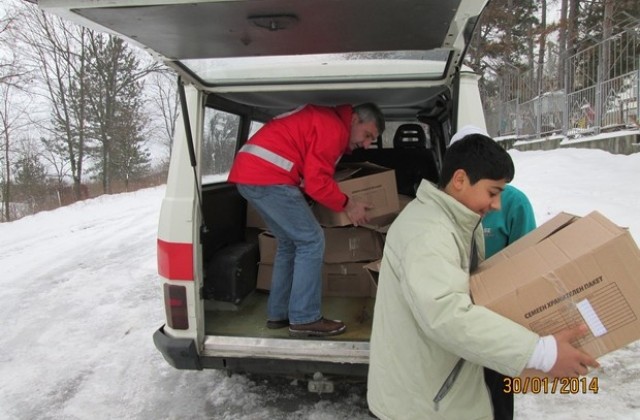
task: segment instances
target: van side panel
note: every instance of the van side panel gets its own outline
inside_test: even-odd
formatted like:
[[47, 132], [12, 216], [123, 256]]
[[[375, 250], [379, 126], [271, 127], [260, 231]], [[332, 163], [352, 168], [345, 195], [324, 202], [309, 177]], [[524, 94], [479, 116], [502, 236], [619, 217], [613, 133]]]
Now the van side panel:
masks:
[[459, 92], [457, 117], [458, 129], [466, 125], [473, 125], [486, 131], [486, 123], [480, 93], [478, 86], [478, 81], [480, 77], [476, 74], [468, 71], [461, 71], [459, 82]]
[[[192, 251], [191, 261], [184, 261], [184, 256], [180, 257], [181, 261], [175, 261], [174, 264], [190, 264], [191, 267], [182, 268], [182, 270], [191, 272], [193, 281], [175, 281], [160, 275], [161, 283], [166, 284], [178, 284], [186, 287], [189, 328], [185, 330], [175, 330], [165, 326], [163, 330], [168, 337], [193, 339], [196, 344], [196, 349], [200, 349], [204, 334], [204, 317], [202, 301], [199, 296], [202, 285], [201, 251], [198, 240], [199, 234], [200, 219], [196, 195], [196, 180], [190, 161], [184, 125], [184, 121], [181, 117], [177, 122], [165, 194], [161, 207], [157, 240], [177, 246], [191, 247]], [[186, 86], [185, 90], [190, 121], [196, 154], [198, 154], [201, 135], [202, 109], [202, 94], [190, 86]]]

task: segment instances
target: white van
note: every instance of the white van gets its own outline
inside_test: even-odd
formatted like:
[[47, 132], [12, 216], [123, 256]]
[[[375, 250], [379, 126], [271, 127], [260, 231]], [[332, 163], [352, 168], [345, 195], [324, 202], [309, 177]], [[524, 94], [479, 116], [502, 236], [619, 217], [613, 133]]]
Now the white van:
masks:
[[176, 132], [158, 230], [158, 257], [159, 287], [163, 288], [167, 322], [153, 335], [154, 342], [169, 364], [179, 369], [213, 369], [295, 376], [301, 378], [365, 378], [367, 370], [374, 298], [369, 296], [324, 296], [323, 312], [347, 323], [347, 333], [322, 339], [290, 338], [285, 329], [272, 330], [265, 327], [267, 293], [255, 290], [260, 258], [257, 237], [260, 232], [248, 218], [247, 203], [225, 179], [237, 151], [262, 124], [275, 116], [308, 103], [326, 105], [376, 103], [383, 111], [388, 126], [375, 148], [355, 152], [342, 160], [369, 161], [395, 170], [398, 192], [411, 197], [422, 178], [437, 181], [443, 153], [455, 129], [469, 123], [485, 128], [476, 75], [460, 66], [484, 0], [39, 0], [40, 8], [91, 28], [114, 33], [150, 51], [179, 74], [183, 112]]

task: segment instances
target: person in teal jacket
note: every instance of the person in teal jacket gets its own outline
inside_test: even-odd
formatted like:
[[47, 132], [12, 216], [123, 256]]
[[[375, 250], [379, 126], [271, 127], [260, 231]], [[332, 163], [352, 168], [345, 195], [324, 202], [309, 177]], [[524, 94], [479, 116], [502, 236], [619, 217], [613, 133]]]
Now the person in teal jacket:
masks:
[[484, 216], [482, 223], [484, 229], [485, 249], [485, 258], [489, 258], [509, 245], [536, 228], [536, 222], [532, 206], [528, 198], [525, 193], [513, 186], [507, 185], [501, 195], [501, 209], [498, 211], [491, 212]]
[[[485, 258], [489, 258], [536, 228], [536, 223], [533, 209], [529, 200], [523, 192], [513, 186], [507, 185], [501, 195], [501, 208], [497, 211], [490, 212], [484, 216], [482, 221], [485, 243]], [[504, 392], [505, 376], [493, 370], [485, 368], [485, 381], [490, 391], [494, 412], [494, 420], [512, 420], [514, 416], [514, 394]]]
[[[499, 210], [489, 212], [483, 217], [482, 222], [485, 244], [485, 259], [489, 258], [536, 228], [536, 222], [532, 206], [525, 193], [510, 185], [506, 185], [501, 195]], [[485, 368], [485, 382], [490, 392], [493, 408], [494, 420], [512, 420], [514, 415], [514, 394], [504, 392], [505, 376], [489, 368]], [[488, 135], [484, 131], [474, 126], [468, 125], [459, 130], [452, 138], [450, 145], [470, 134], [477, 134]]]

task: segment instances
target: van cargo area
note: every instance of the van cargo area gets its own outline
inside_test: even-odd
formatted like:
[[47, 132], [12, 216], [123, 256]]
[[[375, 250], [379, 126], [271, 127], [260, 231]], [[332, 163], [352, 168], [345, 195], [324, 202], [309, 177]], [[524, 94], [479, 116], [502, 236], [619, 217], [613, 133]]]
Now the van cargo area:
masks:
[[[332, 373], [363, 378], [368, 360], [368, 347], [371, 331], [376, 286], [364, 266], [381, 258], [384, 244], [384, 230], [403, 206], [415, 196], [415, 189], [423, 178], [437, 183], [438, 168], [436, 151], [427, 147], [425, 125], [421, 125], [419, 133], [423, 143], [420, 149], [405, 147], [396, 140], [396, 148], [385, 148], [381, 137], [379, 149], [357, 150], [337, 165], [352, 171], [342, 183], [365, 182], [369, 179], [376, 179], [385, 190], [381, 195], [390, 206], [379, 220], [368, 227], [324, 226], [325, 235], [322, 313], [346, 323], [347, 331], [340, 335], [319, 339], [290, 338], [287, 328], [271, 329], [266, 328], [267, 305], [271, 268], [278, 241], [269, 233], [265, 224], [232, 184], [220, 183], [203, 186], [202, 192], [202, 216], [206, 229], [200, 231], [202, 284], [200, 291], [204, 304], [203, 319], [204, 349], [199, 353], [200, 361], [191, 368], [206, 367], [210, 364], [229, 370], [274, 373], [301, 377], [318, 368], [325, 374]], [[407, 124], [391, 122], [384, 144], [392, 144], [396, 133], [405, 133]], [[360, 178], [354, 174], [361, 167], [367, 169], [360, 172]], [[252, 357], [243, 357], [246, 350]], [[338, 169], [337, 174], [345, 172]]]
[[[206, 301], [205, 333], [210, 334], [236, 333], [246, 330], [242, 335], [259, 336], [286, 337], [286, 329], [275, 331], [265, 329], [266, 309], [270, 279], [270, 270], [278, 243], [255, 212], [239, 194], [234, 185], [224, 184], [203, 189], [203, 208], [207, 231], [201, 235], [204, 275], [203, 296]], [[367, 227], [324, 226], [326, 244], [325, 255], [323, 312], [347, 322], [348, 328], [346, 333], [332, 339], [339, 340], [369, 340], [374, 297], [364, 266], [382, 256], [384, 234], [372, 225]], [[388, 193], [394, 197], [387, 213], [376, 219], [390, 223], [400, 209], [399, 200], [406, 204], [412, 197], [398, 194], [394, 169], [380, 167], [370, 178], [385, 170], [391, 183]], [[432, 169], [436, 174], [435, 161], [427, 160], [425, 165], [433, 165]], [[348, 282], [359, 281], [359, 289]], [[410, 167], [405, 159], [402, 171]], [[416, 178], [410, 182], [418, 183], [420, 179]], [[349, 167], [354, 165], [351, 157]]]

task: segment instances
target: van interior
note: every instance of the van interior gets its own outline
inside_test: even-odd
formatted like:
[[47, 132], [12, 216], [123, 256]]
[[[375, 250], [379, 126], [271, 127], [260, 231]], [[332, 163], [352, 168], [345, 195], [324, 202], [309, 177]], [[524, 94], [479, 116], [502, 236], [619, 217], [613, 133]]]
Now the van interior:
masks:
[[[208, 95], [207, 107], [238, 115], [238, 125], [236, 151], [251, 133], [250, 121], [263, 123], [273, 116], [307, 102], [324, 105], [370, 101], [380, 103], [386, 118], [386, 130], [369, 149], [359, 149], [342, 157], [340, 163], [369, 162], [395, 170], [397, 192], [408, 199], [414, 197], [417, 187], [422, 179], [437, 183], [451, 117], [449, 93], [441, 87], [434, 91], [430, 88], [392, 91], [349, 91], [322, 92], [321, 98], [317, 92], [280, 92], [273, 94]], [[204, 282], [202, 294], [205, 300], [205, 334], [219, 336], [225, 335], [290, 339], [287, 329], [270, 330], [265, 328], [268, 292], [255, 287], [261, 260], [257, 237], [264, 229], [247, 226], [247, 203], [238, 193], [234, 185], [223, 182], [206, 184], [203, 180], [202, 195], [202, 206], [204, 225], [201, 235]], [[344, 321], [348, 327], [346, 333], [331, 338], [331, 340], [356, 341], [369, 341], [374, 303], [374, 297], [323, 296], [323, 314]], [[388, 99], [391, 95], [398, 98], [405, 95], [402, 101]]]

